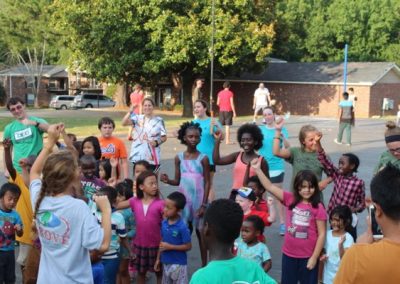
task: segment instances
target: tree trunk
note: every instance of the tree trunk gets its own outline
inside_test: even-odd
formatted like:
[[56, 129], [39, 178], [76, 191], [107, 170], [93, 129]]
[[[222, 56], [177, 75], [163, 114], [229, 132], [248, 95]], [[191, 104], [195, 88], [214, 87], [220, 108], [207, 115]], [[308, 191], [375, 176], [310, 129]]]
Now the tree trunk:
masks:
[[183, 117], [193, 117], [192, 95], [192, 87], [194, 79], [193, 73], [190, 71], [185, 71], [183, 75], [182, 74], [183, 94]]
[[119, 84], [117, 85], [117, 89], [114, 95], [114, 99], [116, 103], [115, 106], [115, 107], [120, 108], [125, 107], [127, 106], [126, 101], [126, 85], [124, 82], [123, 84]]

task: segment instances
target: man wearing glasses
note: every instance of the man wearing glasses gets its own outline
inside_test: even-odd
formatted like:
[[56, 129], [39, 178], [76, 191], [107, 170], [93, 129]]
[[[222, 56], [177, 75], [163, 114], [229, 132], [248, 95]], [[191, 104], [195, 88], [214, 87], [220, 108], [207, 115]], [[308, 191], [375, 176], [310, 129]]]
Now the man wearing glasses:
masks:
[[6, 126], [4, 132], [4, 139], [11, 139], [13, 150], [13, 164], [15, 169], [21, 174], [21, 168], [19, 164], [19, 160], [34, 155], [38, 155], [43, 146], [43, 133], [47, 131], [48, 125], [46, 121], [40, 118], [27, 115], [25, 104], [23, 100], [17, 97], [13, 97], [8, 100], [7, 104], [7, 108], [15, 118], [15, 120], [7, 125]]

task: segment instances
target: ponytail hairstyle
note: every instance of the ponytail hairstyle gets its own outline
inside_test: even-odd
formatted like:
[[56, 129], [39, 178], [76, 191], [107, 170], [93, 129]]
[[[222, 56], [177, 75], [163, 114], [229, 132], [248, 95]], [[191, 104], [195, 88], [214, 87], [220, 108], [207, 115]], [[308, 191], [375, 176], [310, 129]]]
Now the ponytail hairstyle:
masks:
[[[37, 214], [40, 214], [39, 210], [42, 200], [47, 196], [54, 196], [58, 194], [63, 193], [79, 176], [78, 168], [78, 164], [76, 160], [72, 154], [68, 151], [61, 151], [50, 155], [45, 162], [42, 172], [42, 184], [38, 199], [35, 204], [33, 220], [36, 220]], [[35, 222], [33, 224], [33, 230], [36, 231]]]
[[208, 104], [205, 100], [201, 99], [197, 99], [195, 102], [195, 104], [197, 103], [201, 103], [204, 108], [206, 109], [205, 113], [209, 118], [211, 115]]

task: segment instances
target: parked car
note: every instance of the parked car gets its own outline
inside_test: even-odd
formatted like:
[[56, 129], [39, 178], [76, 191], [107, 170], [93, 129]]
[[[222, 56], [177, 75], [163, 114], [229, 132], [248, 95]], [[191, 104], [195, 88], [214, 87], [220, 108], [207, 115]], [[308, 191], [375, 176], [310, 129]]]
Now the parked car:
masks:
[[50, 102], [49, 105], [50, 108], [59, 109], [63, 109], [63, 110], [71, 108], [71, 104], [73, 103], [75, 97], [73, 96], [63, 95], [60, 95], [53, 97]]
[[73, 108], [98, 108], [109, 107], [113, 107], [115, 106], [115, 102], [109, 98], [101, 94], [89, 93], [83, 93], [81, 94], [76, 96], [71, 106]]

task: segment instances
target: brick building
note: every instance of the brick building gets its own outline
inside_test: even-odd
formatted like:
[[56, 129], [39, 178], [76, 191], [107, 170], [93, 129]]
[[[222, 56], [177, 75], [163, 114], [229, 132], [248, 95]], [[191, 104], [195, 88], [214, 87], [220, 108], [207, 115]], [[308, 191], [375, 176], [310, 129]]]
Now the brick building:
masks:
[[[38, 72], [32, 74], [22, 65], [0, 71], [0, 82], [4, 88], [6, 93], [6, 99], [13, 97], [19, 97], [26, 101], [30, 105], [32, 105], [35, 99], [32, 91], [33, 85], [33, 81], [32, 76], [34, 76], [37, 83], [38, 77]], [[40, 106], [48, 106], [52, 96], [56, 95], [67, 94], [68, 92], [68, 74], [65, 66], [51, 65], [44, 65], [42, 70], [38, 95], [38, 101]]]
[[[260, 74], [245, 74], [241, 76], [214, 80], [214, 94], [221, 90], [223, 82], [228, 79], [231, 83], [231, 88], [235, 94], [235, 103], [238, 115], [248, 115], [252, 114], [253, 93], [262, 81], [270, 91], [272, 96], [276, 101], [277, 108], [284, 112], [290, 111], [294, 115], [309, 115], [333, 117], [338, 114], [338, 106], [343, 90], [343, 63], [331, 63], [325, 62], [303, 63], [270, 62], [265, 71]], [[357, 98], [356, 111], [356, 117], [370, 117], [382, 114], [382, 105], [384, 97], [392, 100], [394, 109], [384, 112], [388, 115], [394, 115], [397, 111], [397, 107], [400, 103], [400, 69], [396, 64], [389, 62], [349, 62], [348, 66], [347, 89], [352, 87]]]

